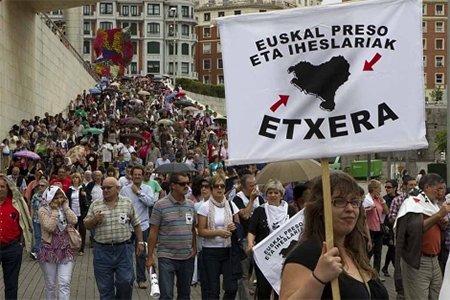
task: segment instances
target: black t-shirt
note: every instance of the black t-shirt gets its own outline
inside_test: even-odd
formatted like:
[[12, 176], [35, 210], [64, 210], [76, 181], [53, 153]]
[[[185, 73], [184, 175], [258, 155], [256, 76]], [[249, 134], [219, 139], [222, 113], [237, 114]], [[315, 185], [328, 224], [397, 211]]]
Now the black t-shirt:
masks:
[[[371, 293], [371, 297], [370, 297], [365, 284], [342, 272], [338, 277], [341, 299], [345, 300], [350, 299], [358, 300], [365, 299], [381, 299], [379, 300], [389, 299], [389, 295], [384, 285], [379, 280], [371, 279], [368, 283]], [[290, 253], [285, 262], [285, 264], [294, 263], [300, 264], [311, 270], [314, 270], [321, 255], [321, 244], [315, 240], [307, 240], [298, 246]], [[333, 299], [331, 288], [331, 284], [328, 282], [324, 289], [321, 299]]]
[[[248, 233], [248, 229], [250, 220], [250, 218], [246, 220], [244, 219], [239, 215], [239, 219], [240, 223], [243, 228], [244, 232], [244, 237], [246, 237]], [[247, 207], [245, 206], [243, 201], [239, 196], [235, 196], [233, 199], [233, 201], [239, 209], [244, 209]], [[259, 203], [260, 205], [264, 203], [264, 199], [260, 196], [258, 196], [258, 200], [255, 199], [254, 201], [259, 201]]]
[[[257, 244], [265, 238], [270, 234], [270, 230], [268, 224], [264, 206], [260, 206], [255, 209], [249, 223], [248, 232], [255, 235], [255, 243]], [[296, 211], [292, 206], [288, 205], [288, 210], [287, 212], [290, 218], [295, 215]]]

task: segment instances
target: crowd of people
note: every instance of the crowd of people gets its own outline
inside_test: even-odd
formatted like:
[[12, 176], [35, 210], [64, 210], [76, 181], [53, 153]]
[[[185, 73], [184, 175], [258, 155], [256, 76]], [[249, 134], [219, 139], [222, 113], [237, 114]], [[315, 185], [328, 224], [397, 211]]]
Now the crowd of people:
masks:
[[[134, 285], [144, 290], [150, 286], [145, 273], [153, 266], [159, 273], [160, 299], [174, 299], [176, 285], [177, 299], [190, 299], [192, 281], [200, 281], [202, 299], [219, 299], [223, 288], [223, 299], [250, 299], [254, 293], [257, 299], [332, 299], [331, 281], [338, 278], [342, 299], [389, 299], [382, 278], [390, 276], [389, 263], [395, 266], [394, 280], [399, 299], [437, 299], [450, 243], [450, 233], [447, 228], [450, 204], [445, 201], [445, 182], [439, 175], [420, 173], [420, 180], [404, 175], [400, 194], [397, 180], [387, 180], [385, 184], [386, 195], [382, 196], [382, 184], [376, 180], [369, 181], [367, 195], [353, 178], [341, 171], [330, 174], [335, 248], [327, 249], [325, 239], [322, 178], [304, 182], [281, 183], [276, 177], [258, 186], [256, 176], [261, 166], [251, 165], [230, 167], [227, 163], [228, 153], [226, 123], [212, 110], [188, 99], [179, 86], [171, 90], [162, 81], [154, 82], [150, 76], [102, 82], [96, 90], [78, 95], [70, 104], [67, 115], [37, 117], [14, 125], [1, 145], [4, 175], [0, 175], [0, 221], [7, 234], [0, 235], [0, 258], [4, 274], [6, 299], [17, 299], [22, 245], [41, 266], [45, 280], [46, 299], [69, 299], [73, 264], [78, 256], [83, 256], [88, 243], [94, 254], [94, 273], [101, 299], [131, 299]], [[280, 296], [276, 293], [253, 259], [253, 248], [300, 211], [305, 217], [305, 227], [298, 244], [287, 257], [283, 270]], [[81, 247], [75, 251], [71, 246], [68, 228], [77, 227], [81, 236]], [[384, 267], [381, 266], [383, 244], [388, 246]], [[178, 166], [171, 172], [160, 172], [165, 164]], [[256, 276], [256, 291], [249, 281], [253, 272]]]

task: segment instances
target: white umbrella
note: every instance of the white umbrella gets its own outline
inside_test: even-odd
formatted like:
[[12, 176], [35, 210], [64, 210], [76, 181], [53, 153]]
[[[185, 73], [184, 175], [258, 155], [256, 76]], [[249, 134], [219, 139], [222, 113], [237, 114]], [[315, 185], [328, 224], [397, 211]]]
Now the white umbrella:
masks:
[[120, 83], [116, 82], [115, 82], [110, 85], [114, 86], [120, 86]]
[[181, 108], [185, 111], [191, 111], [191, 112], [199, 110], [198, 109], [198, 108], [192, 106]]
[[151, 94], [149, 92], [145, 91], [139, 91], [138, 94], [141, 95], [148, 96]]

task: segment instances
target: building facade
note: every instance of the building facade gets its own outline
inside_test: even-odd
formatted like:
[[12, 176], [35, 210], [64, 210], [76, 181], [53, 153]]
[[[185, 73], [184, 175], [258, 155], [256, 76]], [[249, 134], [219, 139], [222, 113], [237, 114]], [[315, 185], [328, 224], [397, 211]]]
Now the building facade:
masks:
[[206, 84], [213, 84], [224, 85], [223, 65], [219, 32], [218, 27], [214, 24], [214, 19], [226, 16], [253, 13], [261, 13], [304, 6], [320, 5], [321, 0], [294, 0], [290, 1], [272, 0], [243, 1], [229, 0], [201, 0], [195, 3], [195, 12], [198, 22], [198, 26], [196, 26], [195, 31], [198, 38], [198, 43], [195, 50], [195, 69], [198, 74], [198, 80]]
[[[121, 0], [117, 1], [103, 1], [96, 4], [81, 7], [83, 18], [82, 30], [84, 35], [82, 56], [89, 62], [96, 60], [93, 44], [98, 28], [106, 30], [116, 28], [130, 28], [131, 38], [135, 51], [135, 56], [126, 71], [127, 75], [147, 74], [164, 75], [197, 79], [197, 74], [194, 70], [194, 49], [197, 42], [197, 37], [195, 33], [196, 20], [194, 14], [194, 0], [147, 1], [129, 0]], [[54, 21], [63, 20], [62, 11], [53, 11], [50, 15]]]

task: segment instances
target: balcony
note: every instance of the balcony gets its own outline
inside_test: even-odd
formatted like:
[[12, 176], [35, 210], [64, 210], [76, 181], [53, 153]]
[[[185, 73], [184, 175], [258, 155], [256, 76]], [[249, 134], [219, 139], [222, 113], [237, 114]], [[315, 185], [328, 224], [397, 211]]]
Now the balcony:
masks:
[[[44, 0], [36, 0], [32, 1], [26, 1], [28, 7], [29, 7], [35, 12], [43, 12], [41, 13], [57, 10], [61, 10], [93, 4], [94, 4], [100, 1], [96, 0], [74, 0], [70, 1], [64, 0], [56, 0], [52, 1]], [[5, 0], [7, 1], [16, 2], [18, 0]]]
[[90, 11], [89, 14], [83, 14], [83, 19], [88, 20], [95, 20], [97, 17], [97, 12], [95, 11]]
[[135, 15], [127, 14], [128, 15], [117, 14], [117, 19], [120, 20], [128, 20], [133, 21], [144, 20], [144, 14], [143, 12], [140, 14]]

